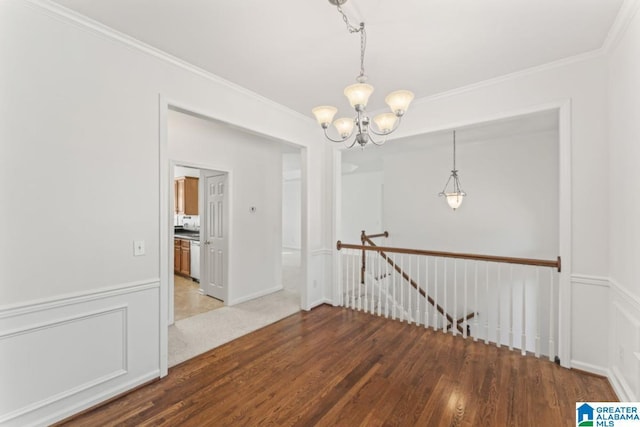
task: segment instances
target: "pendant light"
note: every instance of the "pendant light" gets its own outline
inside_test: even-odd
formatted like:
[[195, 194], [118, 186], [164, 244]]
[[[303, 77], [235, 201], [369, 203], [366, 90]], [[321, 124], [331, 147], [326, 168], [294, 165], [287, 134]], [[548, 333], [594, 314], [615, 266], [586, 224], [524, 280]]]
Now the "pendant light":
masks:
[[[461, 188], [457, 170], [456, 167], [456, 133], [454, 129], [453, 134], [453, 168], [442, 192], [439, 193], [439, 196], [445, 196], [448, 204], [454, 211], [459, 208], [466, 194]], [[454, 184], [448, 189], [451, 182]]]

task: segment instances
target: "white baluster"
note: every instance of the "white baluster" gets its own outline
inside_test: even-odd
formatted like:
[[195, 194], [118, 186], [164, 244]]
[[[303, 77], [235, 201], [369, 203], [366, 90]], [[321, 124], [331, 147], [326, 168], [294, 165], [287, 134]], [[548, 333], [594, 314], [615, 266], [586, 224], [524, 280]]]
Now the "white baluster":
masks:
[[[393, 303], [392, 312], [392, 319], [396, 319], [396, 290], [396, 274], [395, 267], [392, 272], [393, 276], [392, 275], [393, 281], [393, 294], [392, 299]], [[394, 266], [398, 264], [395, 264], [395, 256], [394, 254], [392, 260], [394, 262]]]
[[465, 259], [464, 264], [464, 295], [463, 314], [464, 318], [463, 325], [463, 336], [466, 340], [468, 333], [468, 323], [467, 314], [468, 310], [467, 303], [467, 288], [468, 284], [467, 269], [467, 262]]
[[407, 274], [409, 278], [407, 281], [407, 287], [406, 285], [407, 293], [407, 298], [408, 302], [406, 312], [407, 310], [407, 321], [409, 324], [412, 323], [412, 287], [410, 281], [413, 277], [412, 270], [412, 257], [410, 254], [408, 257], [408, 261]]
[[508, 285], [509, 295], [508, 301], [509, 307], [508, 305], [509, 313], [509, 349], [513, 351], [513, 337], [514, 335], [513, 330], [514, 316], [513, 289], [514, 285], [513, 278], [513, 264], [510, 264], [509, 281]]
[[486, 301], [485, 306], [486, 307], [485, 312], [486, 312], [485, 319], [485, 344], [489, 344], [489, 312], [490, 314], [489, 305], [489, 299], [490, 301], [489, 294], [489, 269], [490, 263], [486, 261], [485, 266], [486, 266], [485, 271], [485, 285], [486, 289], [485, 296], [486, 294], [485, 301]]
[[434, 257], [434, 302], [433, 325], [433, 329], [436, 330], [438, 329], [438, 309], [437, 311], [438, 304], [438, 269], [437, 258]]
[[389, 265], [388, 260], [385, 260], [385, 282], [384, 280], [385, 286], [385, 318], [389, 318], [389, 285], [390, 281], [389, 272]]
[[453, 270], [454, 274], [453, 285], [453, 307], [451, 311], [451, 316], [453, 320], [452, 325], [452, 331], [454, 336], [457, 336], [458, 331], [457, 326], [457, 261], [454, 257], [453, 262]]
[[474, 322], [474, 332], [473, 339], [476, 343], [479, 332], [478, 323], [478, 319], [479, 315], [478, 310], [479, 305], [478, 300], [478, 266], [479, 262], [475, 260], [474, 265]]
[[420, 309], [419, 305], [420, 301], [420, 291], [421, 287], [420, 274], [420, 258], [417, 256], [415, 256], [416, 261], [415, 266], [416, 264], [416, 280], [417, 288], [415, 291], [415, 317], [414, 315], [416, 325], [419, 325], [421, 320], [420, 315]]
[[352, 309], [356, 309], [356, 287], [359, 282], [358, 263], [359, 259], [356, 251], [353, 251], [351, 256], [352, 266], [352, 282], [351, 293], [352, 291], [351, 305]]
[[497, 302], [497, 326], [496, 337], [497, 335], [496, 344], [497, 347], [501, 347], [501, 311], [500, 313], [501, 307], [501, 270], [499, 262], [497, 265], [498, 270], [497, 271], [497, 293], [498, 297]]
[[[404, 321], [404, 314], [405, 310], [404, 301], [404, 278], [401, 272], [399, 276], [400, 285], [399, 289], [400, 295], [400, 321]], [[403, 273], [404, 271], [404, 256], [403, 253], [400, 257], [400, 269]]]
[[535, 286], [536, 298], [536, 309], [537, 317], [536, 322], [535, 349], [535, 353], [536, 357], [540, 358], [540, 348], [541, 342], [540, 335], [542, 327], [541, 328], [542, 316], [542, 297], [543, 299], [542, 291], [542, 287], [540, 281], [540, 267], [536, 267], [536, 278], [534, 286]]
[[549, 305], [548, 303], [549, 311], [549, 360], [554, 361], [555, 352], [554, 341], [554, 280], [553, 271], [550, 267], [550, 284]]
[[425, 287], [424, 310], [424, 325], [427, 329], [429, 325], [429, 309], [428, 296], [430, 295], [429, 290], [429, 258], [425, 255]]
[[447, 258], [443, 258], [443, 267], [444, 279], [443, 281], [444, 285], [443, 290], [444, 295], [443, 296], [443, 312], [444, 310], [443, 319], [443, 333], [447, 332], [448, 325], [447, 314], [448, 313], [447, 300]]
[[525, 357], [527, 349], [526, 324], [526, 277], [525, 273], [526, 271], [524, 266], [521, 267], [522, 273], [522, 293], [521, 304], [522, 320], [521, 324], [522, 326], [521, 347], [522, 349], [521, 354]]

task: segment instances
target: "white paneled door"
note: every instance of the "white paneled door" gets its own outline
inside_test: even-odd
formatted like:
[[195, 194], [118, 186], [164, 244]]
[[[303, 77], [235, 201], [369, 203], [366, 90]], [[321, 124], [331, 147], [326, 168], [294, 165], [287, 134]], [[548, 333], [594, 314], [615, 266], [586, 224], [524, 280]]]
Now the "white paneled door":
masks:
[[205, 175], [204, 227], [203, 228], [204, 242], [203, 246], [204, 260], [202, 283], [206, 284], [204, 288], [206, 294], [223, 301], [227, 300], [227, 276], [228, 254], [227, 245], [228, 233], [226, 213], [227, 195], [227, 174], [213, 171]]

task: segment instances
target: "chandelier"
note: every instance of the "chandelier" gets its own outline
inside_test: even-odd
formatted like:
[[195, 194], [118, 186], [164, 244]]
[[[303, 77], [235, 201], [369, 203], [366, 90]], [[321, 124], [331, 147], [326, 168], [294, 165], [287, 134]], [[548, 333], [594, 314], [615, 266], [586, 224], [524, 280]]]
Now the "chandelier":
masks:
[[[367, 79], [364, 70], [364, 63], [366, 40], [365, 23], [360, 23], [359, 27], [354, 27], [340, 7], [348, 0], [329, 0], [330, 3], [336, 6], [344, 21], [350, 33], [360, 33], [360, 73], [356, 79], [357, 83], [347, 86], [344, 90], [344, 94], [355, 111], [355, 118], [344, 117], [333, 121], [338, 109], [332, 106], [319, 106], [314, 108], [312, 112], [324, 131], [326, 138], [334, 142], [344, 142], [347, 148], [351, 148], [357, 143], [363, 148], [370, 142], [376, 145], [381, 145], [386, 141], [386, 137], [397, 129], [402, 117], [405, 113], [414, 97], [412, 92], [405, 90], [399, 90], [391, 93], [384, 99], [392, 111], [378, 115], [373, 118], [373, 127], [366, 110], [368, 100], [375, 88], [366, 83]], [[337, 139], [331, 137], [328, 133], [328, 129], [332, 121], [338, 135]], [[355, 134], [352, 141], [346, 142]]]
[[[453, 168], [449, 177], [442, 192], [439, 193], [439, 196], [445, 196], [446, 200], [449, 205], [454, 211], [461, 205], [463, 198], [466, 194], [461, 188], [459, 179], [457, 174], [458, 170], [456, 168], [456, 150], [455, 146], [456, 138], [454, 129], [453, 134]], [[451, 189], [447, 191], [447, 188], [453, 180], [453, 184]]]

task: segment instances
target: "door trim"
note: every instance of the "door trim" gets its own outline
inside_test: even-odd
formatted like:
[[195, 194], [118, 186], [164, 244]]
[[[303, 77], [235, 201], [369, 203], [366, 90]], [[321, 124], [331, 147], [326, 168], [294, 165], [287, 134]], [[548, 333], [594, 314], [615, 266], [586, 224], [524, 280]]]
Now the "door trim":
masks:
[[[302, 201], [301, 212], [302, 241], [301, 254], [301, 263], [303, 283], [300, 289], [300, 305], [304, 310], [309, 308], [309, 290], [311, 285], [310, 256], [310, 208], [309, 150], [307, 145], [296, 141], [273, 137], [221, 119], [214, 113], [197, 108], [180, 101], [176, 101], [160, 93], [158, 99], [159, 137], [158, 135], [159, 153], [159, 258], [160, 280], [159, 303], [159, 364], [160, 378], [168, 375], [169, 278], [173, 272], [173, 250], [169, 250], [169, 244], [173, 245], [173, 224], [169, 215], [172, 208], [170, 201], [173, 195], [173, 174], [168, 155], [168, 113], [170, 109], [217, 121], [247, 132], [259, 135], [271, 140], [293, 145], [300, 148], [301, 158], [301, 197]], [[229, 168], [213, 166], [213, 170], [219, 170], [228, 172], [228, 186], [233, 185], [233, 173]], [[233, 242], [229, 239], [227, 247], [230, 253]], [[229, 215], [228, 227], [232, 226], [232, 215]], [[211, 165], [201, 165], [206, 169], [212, 169]], [[228, 206], [232, 205], [231, 195]]]

